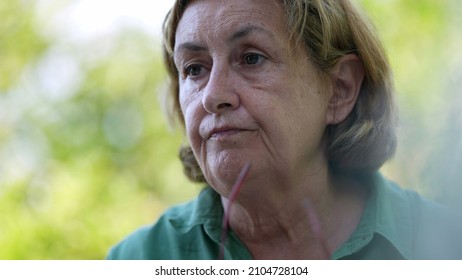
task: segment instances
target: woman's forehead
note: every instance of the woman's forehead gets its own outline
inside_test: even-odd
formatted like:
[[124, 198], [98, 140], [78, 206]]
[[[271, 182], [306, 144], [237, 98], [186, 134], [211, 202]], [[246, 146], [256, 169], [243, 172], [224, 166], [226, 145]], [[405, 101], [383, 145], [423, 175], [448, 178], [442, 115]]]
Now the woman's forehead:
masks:
[[199, 39], [205, 36], [217, 36], [212, 39], [222, 39], [223, 36], [230, 36], [229, 32], [245, 32], [249, 29], [260, 29], [275, 34], [279, 32], [284, 33], [283, 9], [280, 1], [272, 0], [263, 1], [253, 0], [197, 0], [189, 2], [181, 18], [176, 31], [176, 41], [195, 39]]

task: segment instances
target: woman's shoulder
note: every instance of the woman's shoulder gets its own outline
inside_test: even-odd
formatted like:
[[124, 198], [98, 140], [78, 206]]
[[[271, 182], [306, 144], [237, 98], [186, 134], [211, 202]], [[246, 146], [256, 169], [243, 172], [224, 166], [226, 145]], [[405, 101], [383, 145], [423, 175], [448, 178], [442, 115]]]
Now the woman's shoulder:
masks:
[[395, 227], [397, 232], [401, 229], [405, 229], [409, 231], [409, 258], [414, 259], [462, 259], [462, 214], [460, 209], [455, 209], [434, 200], [429, 199], [414, 190], [404, 189], [393, 182], [385, 180], [385, 186], [381, 186], [386, 194], [385, 201], [379, 202], [387, 206], [382, 205], [382, 211], [387, 211], [394, 214], [394, 225], [388, 225]]
[[430, 200], [415, 193], [411, 193], [410, 196], [412, 216], [414, 221], [412, 231], [415, 242], [418, 246], [414, 246], [414, 253], [415, 259], [462, 259], [462, 214], [460, 209], [456, 209], [434, 201]]

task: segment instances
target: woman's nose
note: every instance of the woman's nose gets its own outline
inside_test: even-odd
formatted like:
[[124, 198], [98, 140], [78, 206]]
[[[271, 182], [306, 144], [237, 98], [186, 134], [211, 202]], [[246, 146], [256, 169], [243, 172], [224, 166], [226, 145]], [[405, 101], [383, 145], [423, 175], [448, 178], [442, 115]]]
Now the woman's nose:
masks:
[[232, 81], [230, 70], [225, 68], [220, 69], [216, 68], [211, 71], [209, 79], [204, 91], [202, 99], [203, 106], [208, 113], [217, 114], [223, 113], [228, 110], [235, 110], [239, 105], [240, 100], [238, 95], [235, 91], [236, 86], [235, 83], [237, 81]]

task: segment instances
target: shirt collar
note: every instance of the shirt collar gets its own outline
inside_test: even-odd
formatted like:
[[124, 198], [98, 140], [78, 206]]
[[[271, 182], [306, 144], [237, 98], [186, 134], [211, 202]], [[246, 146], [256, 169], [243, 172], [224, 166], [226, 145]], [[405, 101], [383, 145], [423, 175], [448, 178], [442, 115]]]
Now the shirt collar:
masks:
[[[211, 187], [207, 187], [202, 190], [198, 197], [193, 203], [194, 204], [191, 210], [191, 215], [185, 215], [171, 220], [171, 223], [180, 231], [184, 233], [191, 231], [195, 226], [201, 226], [205, 233], [218, 247], [221, 243], [222, 225], [223, 213], [224, 213], [219, 194], [214, 191]], [[227, 238], [224, 259], [252, 259], [250, 253], [245, 246], [239, 239], [232, 230], [229, 230]]]
[[343, 245], [334, 253], [333, 258], [336, 259], [342, 258], [359, 251], [374, 241], [373, 239], [376, 234], [380, 235], [388, 241], [389, 245], [394, 247], [402, 256], [405, 259], [412, 259], [412, 222], [410, 202], [406, 192], [401, 189], [394, 183], [384, 178], [381, 174], [377, 172], [364, 181], [369, 189], [369, 195], [359, 224], [347, 242]]
[[383, 178], [379, 173], [374, 176], [375, 183], [377, 212], [376, 221], [376, 232], [389, 240], [392, 245], [402, 254], [405, 259], [412, 259], [412, 226], [411, 207], [409, 198], [406, 191], [404, 191], [394, 183]]
[[175, 226], [175, 228], [181, 232], [186, 233], [196, 226], [203, 226], [207, 233], [214, 241], [219, 240], [219, 236], [216, 238], [217, 232], [219, 235], [223, 211], [219, 197], [219, 196], [211, 187], [205, 187], [200, 193], [197, 199], [192, 202], [191, 212], [190, 215], [180, 215], [173, 217], [170, 222]]

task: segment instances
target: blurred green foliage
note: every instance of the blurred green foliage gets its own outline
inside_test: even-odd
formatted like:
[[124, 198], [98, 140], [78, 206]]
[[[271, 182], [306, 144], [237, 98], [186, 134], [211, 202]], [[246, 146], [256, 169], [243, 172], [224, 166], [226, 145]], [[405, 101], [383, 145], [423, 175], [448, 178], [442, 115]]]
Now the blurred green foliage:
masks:
[[19, 1], [13, 1], [7, 0], [0, 3], [0, 35], [0, 61], [1, 65], [0, 70], [0, 91], [5, 91], [12, 82], [16, 81], [20, 75], [23, 68], [32, 60], [36, 59], [45, 49], [47, 44], [46, 40], [39, 35], [37, 31], [34, 22], [36, 19], [33, 9], [24, 5]]
[[[17, 73], [9, 76], [2, 75], [0, 108], [0, 259], [102, 259], [112, 245], [137, 227], [152, 221], [170, 204], [185, 200], [195, 194], [200, 188], [189, 183], [182, 175], [182, 169], [176, 155], [182, 140], [181, 134], [169, 133], [158, 100], [158, 93], [163, 85], [164, 76], [160, 53], [160, 41], [134, 29], [122, 29], [115, 34], [83, 46], [60, 42], [60, 38], [44, 38], [38, 30], [41, 24], [34, 15], [34, 6], [14, 0], [1, 1], [0, 10], [12, 18], [24, 19], [29, 27], [12, 29], [14, 25], [2, 26], [2, 42], [9, 41], [1, 47], [0, 73]], [[3, 57], [16, 63], [4, 63]]]
[[[81, 44], [64, 40], [43, 31], [46, 26], [32, 1], [3, 0], [0, 4], [0, 130], [0, 259], [102, 259], [112, 245], [141, 225], [151, 223], [167, 206], [192, 198], [202, 187], [187, 182], [176, 154], [183, 140], [180, 132], [169, 132], [159, 101], [159, 93], [166, 84], [160, 53], [160, 39], [134, 28], [119, 28], [116, 33]], [[436, 199], [458, 201], [462, 179], [462, 118], [459, 108], [462, 103], [462, 73], [460, 3], [456, 0], [387, 1], [359, 0], [373, 20], [384, 42], [394, 69], [401, 114], [399, 149], [396, 156], [383, 170], [391, 178], [406, 186], [412, 187]], [[49, 18], [65, 8], [65, 4], [50, 12]]]
[[359, 0], [374, 22], [388, 52], [395, 77], [397, 96], [400, 112], [399, 141], [397, 155], [383, 170], [388, 176], [396, 180], [404, 186], [415, 188], [437, 200], [458, 206], [460, 206], [462, 187], [462, 114], [460, 110], [462, 103], [462, 57], [460, 53], [462, 46], [462, 19], [459, 15], [462, 11], [462, 2], [455, 0], [423, 0], [419, 1], [401, 0], [376, 1], [368, 0]]

